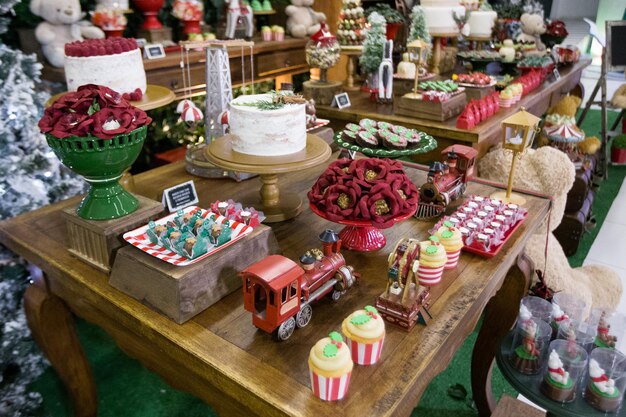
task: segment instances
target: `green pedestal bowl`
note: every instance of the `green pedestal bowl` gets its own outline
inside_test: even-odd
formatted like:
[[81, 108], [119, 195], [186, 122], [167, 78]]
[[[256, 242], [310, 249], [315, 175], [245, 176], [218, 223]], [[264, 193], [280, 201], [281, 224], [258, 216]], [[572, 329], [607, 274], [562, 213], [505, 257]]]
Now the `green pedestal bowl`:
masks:
[[93, 220], [104, 220], [118, 218], [133, 212], [138, 208], [139, 204], [138, 200], [124, 189], [118, 181], [125, 170], [129, 168], [136, 159], [142, 147], [147, 131], [147, 126], [143, 126], [125, 134], [116, 136], [109, 140], [100, 139], [96, 137], [71, 137], [62, 139], [46, 134], [48, 144], [64, 165], [80, 175], [92, 186], [77, 208], [76, 213], [83, 218]]

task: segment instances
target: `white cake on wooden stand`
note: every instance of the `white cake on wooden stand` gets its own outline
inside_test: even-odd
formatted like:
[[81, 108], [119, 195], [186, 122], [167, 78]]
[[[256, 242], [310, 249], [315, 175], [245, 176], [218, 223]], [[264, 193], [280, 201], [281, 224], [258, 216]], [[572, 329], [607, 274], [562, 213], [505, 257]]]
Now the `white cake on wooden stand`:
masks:
[[497, 18], [497, 13], [494, 11], [486, 11], [479, 10], [470, 12], [469, 18], [467, 23], [470, 27], [470, 36], [477, 38], [487, 38], [491, 37], [493, 29], [495, 25]]
[[424, 15], [428, 32], [432, 35], [439, 35], [443, 34], [450, 35], [459, 33], [459, 29], [454, 17], [455, 13], [460, 18], [465, 16], [466, 9], [460, 4], [459, 0], [422, 0], [421, 5]]
[[234, 135], [232, 142], [232, 149], [237, 152], [250, 155], [263, 156], [277, 156], [286, 155], [298, 152], [304, 149], [307, 141], [305, 104], [285, 104], [276, 109], [266, 109], [259, 103], [271, 103], [274, 97], [270, 94], [241, 96], [231, 101], [228, 122], [230, 129], [230, 134]]

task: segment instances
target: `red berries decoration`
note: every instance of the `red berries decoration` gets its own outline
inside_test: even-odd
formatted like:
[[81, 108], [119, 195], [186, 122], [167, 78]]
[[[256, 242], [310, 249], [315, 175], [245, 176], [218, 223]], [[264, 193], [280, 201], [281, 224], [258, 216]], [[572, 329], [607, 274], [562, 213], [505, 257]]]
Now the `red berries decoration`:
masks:
[[77, 41], [65, 44], [65, 55], [72, 57], [79, 57], [100, 56], [116, 54], [138, 49], [138, 46], [136, 40], [132, 38], [111, 38], [107, 39], [91, 39], [83, 41]]

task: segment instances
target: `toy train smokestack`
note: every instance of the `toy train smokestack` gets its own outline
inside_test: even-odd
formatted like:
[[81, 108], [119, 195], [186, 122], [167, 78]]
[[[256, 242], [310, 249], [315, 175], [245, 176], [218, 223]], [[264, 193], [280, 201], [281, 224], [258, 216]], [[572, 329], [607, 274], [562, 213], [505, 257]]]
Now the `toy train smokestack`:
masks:
[[322, 243], [323, 250], [324, 256], [329, 256], [335, 253], [340, 253], [341, 247], [341, 240], [336, 232], [330, 229], [327, 229], [319, 235], [319, 238]]

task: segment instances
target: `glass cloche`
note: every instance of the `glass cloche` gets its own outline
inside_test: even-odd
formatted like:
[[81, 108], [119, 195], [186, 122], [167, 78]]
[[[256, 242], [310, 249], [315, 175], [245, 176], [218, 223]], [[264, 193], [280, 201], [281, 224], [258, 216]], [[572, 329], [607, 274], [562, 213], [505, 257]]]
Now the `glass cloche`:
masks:
[[319, 31], [312, 35], [306, 45], [306, 60], [309, 66], [311, 67], [320, 69], [320, 82], [327, 82], [326, 73], [327, 69], [336, 65], [340, 57], [340, 47], [336, 37], [329, 32], [325, 23], [321, 23], [321, 27]]

